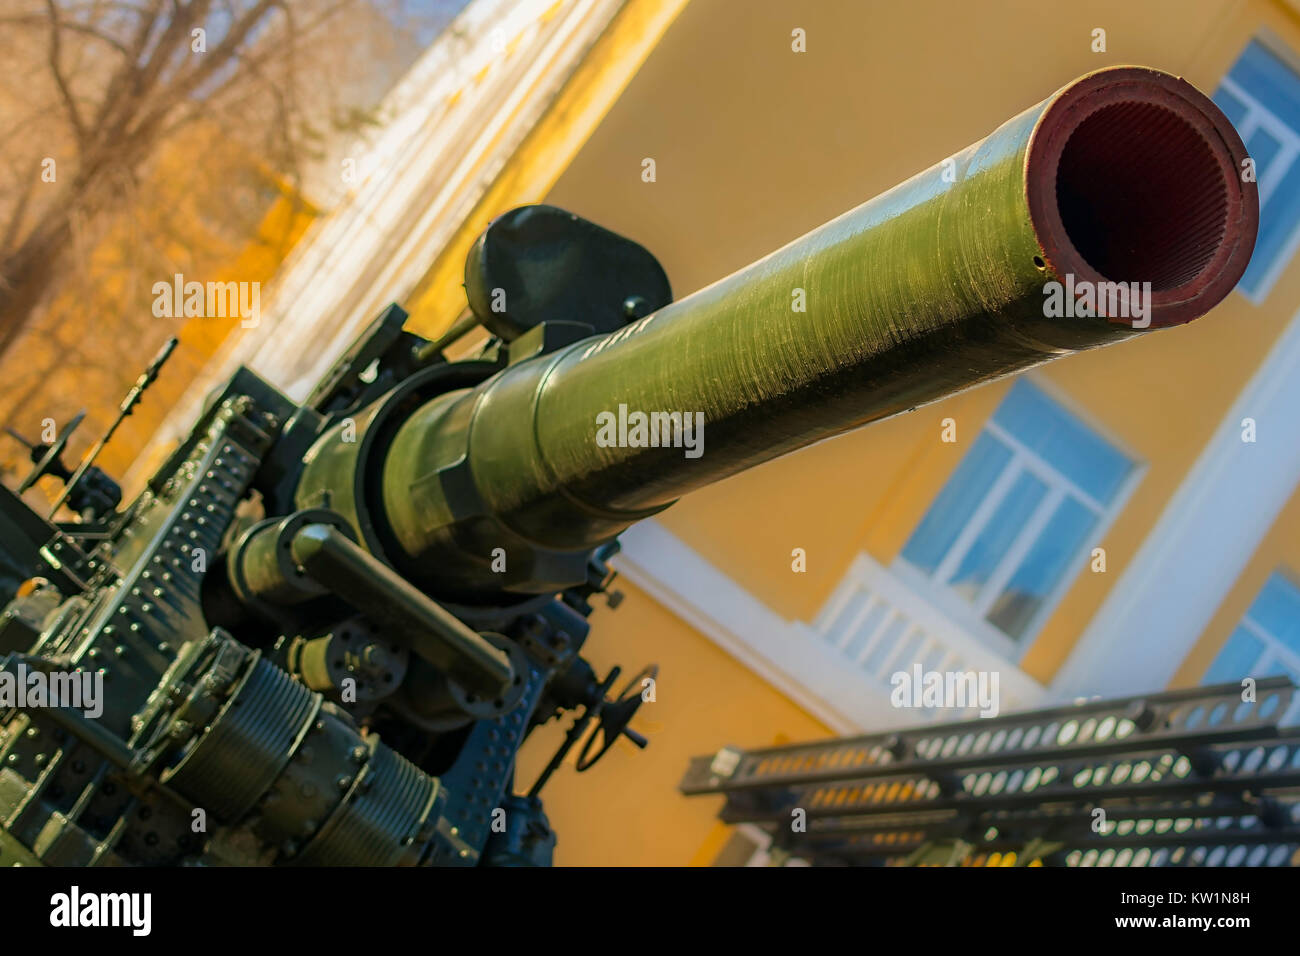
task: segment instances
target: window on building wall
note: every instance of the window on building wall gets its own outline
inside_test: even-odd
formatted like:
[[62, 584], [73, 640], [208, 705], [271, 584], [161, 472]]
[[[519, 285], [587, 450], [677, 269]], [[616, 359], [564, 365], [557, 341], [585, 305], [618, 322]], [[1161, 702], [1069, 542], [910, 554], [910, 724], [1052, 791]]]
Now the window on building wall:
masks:
[[950, 605], [982, 620], [1018, 642], [1035, 631], [1070, 580], [1086, 565], [1101, 529], [1114, 513], [1134, 471], [1132, 461], [1039, 388], [1022, 378], [1015, 383], [912, 535], [901, 553], [901, 561], [927, 577]]
[[[1271, 676], [1288, 676], [1294, 682], [1300, 685], [1300, 588], [1282, 573], [1274, 573], [1266, 583], [1207, 671], [1202, 683], [1209, 684], [1238, 681], [1246, 677], [1258, 679]], [[1294, 723], [1300, 720], [1300, 696], [1279, 722]]]
[[1239, 286], [1254, 302], [1263, 300], [1300, 245], [1300, 75], [1260, 42], [1250, 42], [1212, 97], [1237, 128], [1255, 165], [1261, 207], [1259, 233], [1251, 262]]

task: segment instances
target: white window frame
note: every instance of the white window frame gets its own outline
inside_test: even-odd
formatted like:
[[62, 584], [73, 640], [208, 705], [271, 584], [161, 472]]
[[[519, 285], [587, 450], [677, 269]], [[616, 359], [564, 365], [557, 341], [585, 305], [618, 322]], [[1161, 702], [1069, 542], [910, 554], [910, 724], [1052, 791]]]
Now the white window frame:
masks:
[[[1146, 464], [1057, 390], [1044, 382], [1030, 377], [1029, 384], [1043, 392], [1064, 411], [1129, 460], [1131, 467], [1109, 505], [1104, 505], [1011, 434], [990, 415], [982, 427], [1011, 449], [1012, 455], [932, 574], [910, 563], [900, 551], [890, 570], [969, 632], [1009, 661], [1018, 663], [1025, 657], [1045, 624], [1083, 569], [1067, 570], [1047, 593], [1019, 639], [1012, 638], [984, 617], [1035, 543], [1065, 496], [1071, 493], [1096, 516], [1091, 545], [1083, 547], [1075, 560], [1080, 561], [1101, 543], [1146, 472]], [[1024, 470], [1048, 486], [1046, 492], [972, 603], [958, 594], [947, 584], [970, 548]]]
[[[1274, 661], [1278, 660], [1285, 664], [1290, 674], [1300, 674], [1300, 655], [1277, 638], [1262, 624], [1251, 617], [1248, 609], [1237, 626], [1220, 647], [1218, 653], [1222, 653], [1231, 642], [1238, 628], [1244, 628], [1264, 645], [1261, 652], [1242, 677], [1261, 677], [1267, 674]], [[1296, 693], [1285, 713], [1279, 716], [1278, 725], [1300, 723], [1300, 693]], [[1217, 655], [1206, 668], [1206, 676], [1217, 660]], [[1295, 586], [1289, 577], [1288, 582]]]
[[[1266, 169], [1256, 168], [1255, 172], [1259, 195], [1259, 205], [1262, 210], [1275, 190], [1283, 175], [1300, 156], [1300, 132], [1291, 128], [1251, 94], [1234, 81], [1228, 73], [1220, 81], [1221, 87], [1246, 106], [1247, 110], [1237, 130], [1244, 144], [1261, 127], [1281, 145], [1278, 152]], [[1296, 221], [1261, 280], [1257, 289], [1252, 292], [1238, 286], [1248, 300], [1257, 305], [1264, 302], [1300, 247], [1300, 221]], [[1267, 176], [1267, 170], [1279, 169], [1283, 172], [1275, 177]]]

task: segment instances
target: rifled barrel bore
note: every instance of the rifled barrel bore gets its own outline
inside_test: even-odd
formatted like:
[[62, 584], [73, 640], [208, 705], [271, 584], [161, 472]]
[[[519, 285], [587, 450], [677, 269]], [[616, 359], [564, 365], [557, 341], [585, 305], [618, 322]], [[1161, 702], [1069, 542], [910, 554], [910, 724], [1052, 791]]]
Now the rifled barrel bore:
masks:
[[1183, 80], [1158, 71], [1132, 66], [1097, 71], [1069, 85], [1048, 101], [1032, 135], [1026, 161], [1026, 188], [1031, 219], [1047, 262], [1057, 274], [1073, 274], [1079, 282], [1151, 282], [1152, 289], [1150, 325], [1153, 329], [1188, 322], [1206, 313], [1233, 289], [1249, 263], [1258, 227], [1258, 197], [1246, 150], [1234, 128], [1215, 105]]

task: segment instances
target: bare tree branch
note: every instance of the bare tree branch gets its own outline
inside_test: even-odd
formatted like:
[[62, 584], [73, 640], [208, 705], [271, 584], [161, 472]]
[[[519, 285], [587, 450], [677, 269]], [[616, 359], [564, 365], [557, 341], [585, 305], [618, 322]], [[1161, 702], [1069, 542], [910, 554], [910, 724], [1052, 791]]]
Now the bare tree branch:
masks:
[[78, 109], [63, 73], [61, 63], [61, 26], [57, 8], [53, 0], [46, 0], [46, 4], [50, 27], [50, 36], [48, 52], [48, 62], [53, 78], [61, 97], [77, 142], [81, 146], [85, 144], [86, 130]]
[[[19, 10], [1, 20], [0, 49], [17, 56], [24, 68], [0, 76], [0, 123], [9, 126], [19, 115], [43, 124], [39, 139], [26, 135], [1, 141], [0, 186], [0, 356], [46, 311], [69, 317], [88, 304], [113, 315], [115, 323], [133, 323], [150, 275], [175, 265], [197, 270], [231, 258], [266, 215], [266, 183], [273, 183], [291, 199], [303, 180], [305, 163], [320, 140], [319, 129], [330, 125], [331, 91], [344, 78], [337, 58], [356, 54], [352, 23], [369, 28], [382, 0], [21, 0]], [[243, 195], [241, 203], [213, 201], [228, 190], [195, 183], [183, 157], [196, 149], [195, 162], [207, 163], [209, 152]], [[33, 155], [56, 160], [58, 176], [47, 183], [27, 173]], [[205, 52], [192, 50], [192, 31], [202, 26], [215, 41]], [[355, 4], [363, 16], [340, 28], [338, 14]], [[105, 238], [120, 259], [91, 264], [91, 251], [102, 259]], [[298, 221], [292, 214], [277, 227], [291, 232]], [[129, 334], [113, 339], [113, 347], [133, 341]]]
[[[57, 22], [59, 29], [75, 32], [99, 41], [110, 46], [123, 55], [129, 57], [130, 53], [125, 44], [115, 37], [89, 24], [74, 20], [60, 18]], [[0, 17], [0, 24], [8, 24], [16, 26], [23, 26], [50, 23], [50, 16], [22, 15], [23, 16]]]
[[27, 175], [21, 178], [25, 185], [11, 213], [9, 222], [0, 238], [0, 256], [6, 255], [12, 248], [19, 234], [33, 194], [39, 181], [38, 174], [41, 164], [39, 158], [34, 158], [32, 165]]

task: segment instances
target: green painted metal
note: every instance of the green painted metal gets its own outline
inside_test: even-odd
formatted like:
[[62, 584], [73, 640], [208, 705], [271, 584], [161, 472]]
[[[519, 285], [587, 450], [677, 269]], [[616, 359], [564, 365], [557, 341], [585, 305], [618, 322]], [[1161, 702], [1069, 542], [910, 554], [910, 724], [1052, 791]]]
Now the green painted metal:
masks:
[[[1068, 232], [1091, 211], [1112, 214], [1107, 232], [1075, 233], [1086, 250], [1105, 249], [1112, 265], [1127, 253], [1140, 262], [1202, 256], [1183, 282], [1158, 282], [1153, 327], [1190, 320], [1226, 296], [1250, 257], [1257, 207], [1253, 184], [1236, 183], [1235, 165], [1245, 148], [1216, 106], [1188, 84], [1160, 71], [1122, 67], [1090, 74], [1005, 123], [986, 138], [742, 270], [611, 334], [574, 344], [540, 360], [516, 364], [475, 390], [431, 401], [404, 423], [387, 457], [382, 495], [402, 551], [415, 562], [465, 562], [458, 573], [467, 592], [498, 585], [485, 571], [492, 548], [570, 551], [591, 547], [691, 491], [820, 440], [1068, 354], [1141, 335], [1130, 320], [1047, 315], [1045, 282], [1083, 280], [1142, 280], [1144, 275], [1103, 276], [1073, 247]], [[683, 448], [602, 443], [601, 422], [657, 412], [699, 416], [705, 425], [698, 457]], [[1111, 195], [1106, 163], [1128, 148], [1146, 150], [1153, 177], [1190, 169], [1207, 184], [1203, 195], [1172, 181], [1145, 203], [1135, 200], [1132, 165], [1118, 165]], [[1181, 231], [1190, 205], [1208, 231], [1169, 238], [1170, 249], [1157, 249], [1163, 221]], [[1098, 118], [1075, 143], [1069, 181], [1055, 181], [1064, 150], [1087, 117]], [[1144, 248], [1130, 248], [1121, 234], [1127, 209]], [[1165, 124], [1154, 141], [1141, 131], [1153, 115]], [[1071, 210], [1057, 211], [1057, 190], [1072, 196]], [[1181, 152], [1161, 155], [1165, 140]]]

